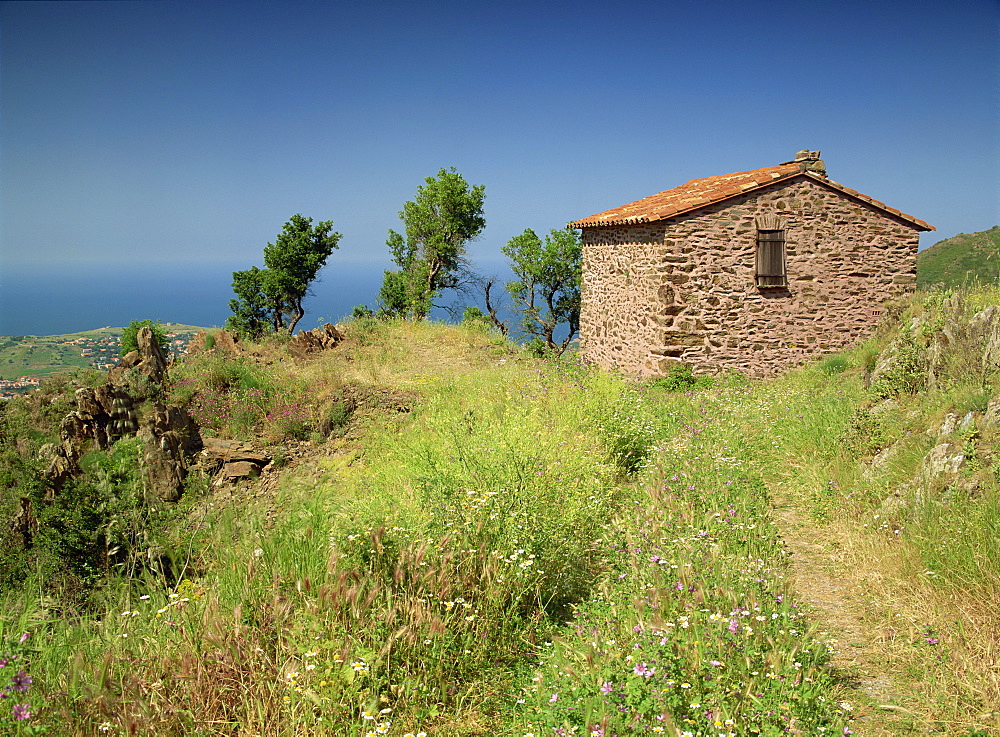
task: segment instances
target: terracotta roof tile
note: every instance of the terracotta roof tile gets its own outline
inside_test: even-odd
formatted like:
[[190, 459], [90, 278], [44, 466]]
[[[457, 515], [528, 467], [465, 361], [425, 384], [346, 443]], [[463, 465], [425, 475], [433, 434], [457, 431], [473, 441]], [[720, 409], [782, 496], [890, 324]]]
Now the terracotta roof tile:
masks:
[[678, 187], [569, 223], [569, 227], [580, 228], [636, 224], [663, 220], [701, 208], [770, 184], [777, 180], [798, 176], [806, 177], [891, 214], [912, 224], [921, 230], [935, 230], [928, 223], [901, 212], [870, 197], [812, 172], [804, 171], [799, 163], [789, 163], [760, 169], [692, 180]]

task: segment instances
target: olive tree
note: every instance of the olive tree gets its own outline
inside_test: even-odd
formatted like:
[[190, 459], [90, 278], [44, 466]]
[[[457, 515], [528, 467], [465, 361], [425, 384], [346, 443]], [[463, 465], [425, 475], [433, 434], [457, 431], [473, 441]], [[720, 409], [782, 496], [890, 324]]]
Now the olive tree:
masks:
[[313, 219], [296, 214], [286, 223], [273, 244], [269, 242], [264, 249], [264, 268], [253, 267], [248, 270], [233, 272], [233, 290], [237, 297], [228, 303], [233, 314], [227, 322], [227, 326], [249, 337], [258, 338], [268, 331], [292, 333], [304, 314], [303, 299], [310, 294], [310, 287], [333, 250], [337, 248], [342, 235], [333, 231], [333, 221], [322, 221], [313, 225]]
[[398, 215], [404, 225], [403, 234], [390, 230], [387, 245], [398, 270], [386, 271], [378, 299], [382, 313], [422, 320], [434, 305], [433, 301], [444, 289], [457, 287], [465, 266], [465, 244], [480, 234], [485, 227], [484, 207], [485, 185], [470, 186], [455, 170], [441, 168], [436, 179], [430, 176], [418, 188], [414, 200], [406, 202]]
[[[508, 283], [506, 287], [521, 318], [520, 329], [526, 335], [532, 336], [535, 345], [562, 355], [579, 330], [582, 251], [579, 233], [573, 229], [551, 230], [543, 240], [530, 228], [509, 241], [501, 250], [511, 261], [511, 268], [517, 279]], [[564, 327], [567, 331], [565, 337], [557, 343], [555, 333]]]

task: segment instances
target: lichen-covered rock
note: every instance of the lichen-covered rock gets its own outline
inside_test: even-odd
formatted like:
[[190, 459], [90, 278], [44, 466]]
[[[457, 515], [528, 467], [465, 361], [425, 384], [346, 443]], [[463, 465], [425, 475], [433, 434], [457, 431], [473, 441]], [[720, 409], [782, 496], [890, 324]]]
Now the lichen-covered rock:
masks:
[[925, 457], [921, 464], [919, 478], [923, 486], [927, 487], [935, 483], [946, 482], [957, 476], [965, 464], [966, 460], [965, 454], [960, 446], [946, 442], [935, 446]]

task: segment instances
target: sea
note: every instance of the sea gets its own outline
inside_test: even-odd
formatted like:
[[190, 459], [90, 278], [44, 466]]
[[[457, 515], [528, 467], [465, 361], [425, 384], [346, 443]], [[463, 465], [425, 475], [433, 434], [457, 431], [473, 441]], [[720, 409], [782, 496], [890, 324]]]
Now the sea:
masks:
[[[200, 267], [146, 266], [78, 269], [73, 271], [46, 269], [5, 269], [0, 272], [0, 335], [56, 335], [87, 331], [103, 327], [121, 327], [133, 320], [151, 320], [210, 328], [223, 326], [231, 312], [228, 305], [232, 297], [232, 270]], [[310, 329], [326, 322], [334, 323], [351, 314], [355, 305], [366, 305], [374, 309], [385, 267], [380, 264], [328, 264], [313, 287], [314, 294], [305, 300], [306, 315], [299, 323], [299, 329]]]
[[[86, 331], [104, 327], [123, 327], [133, 320], [150, 320], [209, 328], [223, 326], [230, 314], [229, 301], [234, 298], [231, 286], [233, 269], [225, 267], [148, 265], [123, 267], [107, 266], [68, 269], [45, 268], [0, 268], [0, 336], [59, 335]], [[376, 297], [388, 265], [379, 263], [331, 261], [321, 272], [304, 304], [306, 312], [296, 330], [308, 330], [328, 322], [335, 323], [350, 315], [355, 306], [362, 305], [377, 310]], [[498, 292], [503, 293], [502, 283], [513, 276], [506, 264], [492, 263], [486, 266], [502, 276]], [[444, 305], [478, 301], [445, 292], [440, 302]], [[430, 317], [451, 322], [452, 316], [447, 309], [434, 309]]]

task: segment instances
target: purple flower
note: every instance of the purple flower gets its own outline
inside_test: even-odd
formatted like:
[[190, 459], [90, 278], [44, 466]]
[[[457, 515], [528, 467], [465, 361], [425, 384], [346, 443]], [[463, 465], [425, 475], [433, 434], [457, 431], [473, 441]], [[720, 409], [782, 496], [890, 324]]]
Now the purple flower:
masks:
[[739, 625], [738, 621], [735, 619], [731, 619], [728, 628], [730, 632], [734, 634], [738, 631]]
[[14, 691], [25, 692], [27, 691], [32, 682], [31, 676], [22, 671], [18, 671], [12, 679], [12, 687]]
[[600, 692], [605, 695], [609, 695], [612, 691], [613, 687], [613, 682], [603, 682], [601, 689], [600, 687]]
[[553, 703], [557, 701], [558, 699], [558, 694], [552, 694], [550, 700], [549, 698], [549, 703]]
[[28, 704], [15, 704], [12, 709], [12, 713], [14, 720], [21, 721], [28, 720], [31, 716], [30, 708]]
[[718, 667], [722, 665], [721, 661], [715, 660], [711, 660], [710, 662], [709, 660], [709, 665], [716, 667]]
[[23, 644], [29, 637], [30, 636], [28, 632], [24, 632], [20, 637], [19, 642]]

